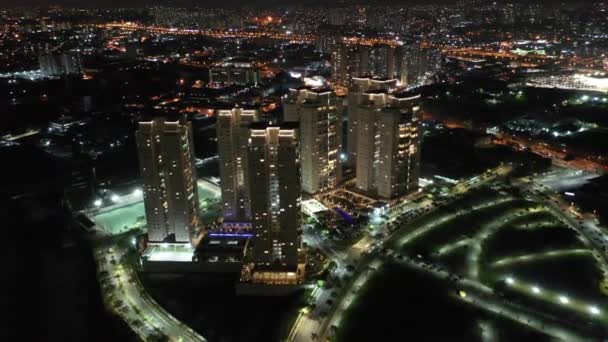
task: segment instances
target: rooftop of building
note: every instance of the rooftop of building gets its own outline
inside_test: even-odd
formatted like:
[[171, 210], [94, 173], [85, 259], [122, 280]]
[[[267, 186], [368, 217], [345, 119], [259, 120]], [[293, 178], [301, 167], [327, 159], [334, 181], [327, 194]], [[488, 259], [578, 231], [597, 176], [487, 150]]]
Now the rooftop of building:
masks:
[[389, 92], [388, 89], [375, 89], [373, 90], [369, 90], [364, 93], [366, 94], [387, 94]]
[[299, 123], [295, 122], [288, 122], [276, 123], [266, 122], [260, 121], [262, 122], [256, 122], [252, 123], [249, 127], [250, 129], [259, 130], [263, 130], [265, 129], [274, 127], [282, 129], [298, 129], [299, 127]]
[[192, 262], [194, 254], [194, 248], [189, 244], [181, 244], [162, 243], [158, 244], [149, 244], [141, 256], [145, 257], [149, 261], [160, 261], [183, 262]]
[[421, 93], [417, 90], [407, 90], [403, 91], [397, 92], [391, 94], [392, 97], [399, 99], [414, 99], [419, 98], [421, 97]]
[[223, 103], [216, 107], [217, 110], [230, 110], [238, 108], [245, 110], [258, 110], [259, 108], [253, 105], [234, 103], [236, 104], [229, 104]]
[[228, 234], [224, 233], [218, 234], [208, 233], [203, 239], [197, 248], [195, 253], [199, 260], [216, 262], [220, 261], [227, 262], [234, 262], [241, 261], [244, 255], [244, 252], [249, 240], [252, 236], [252, 234]]
[[333, 89], [329, 87], [315, 87], [308, 85], [304, 85], [294, 88], [290, 89], [293, 90], [295, 90], [299, 92], [299, 91], [304, 90], [308, 90], [306, 91], [316, 93], [318, 94], [330, 92], [333, 92]]

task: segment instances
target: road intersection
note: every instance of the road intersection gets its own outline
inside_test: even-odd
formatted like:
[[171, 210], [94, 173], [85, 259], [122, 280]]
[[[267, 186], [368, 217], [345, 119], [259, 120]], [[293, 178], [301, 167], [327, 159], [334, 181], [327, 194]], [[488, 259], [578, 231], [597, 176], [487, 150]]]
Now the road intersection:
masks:
[[[289, 337], [288, 341], [308, 341], [312, 339], [324, 341], [332, 336], [340, 325], [344, 314], [356, 297], [357, 293], [378, 266], [369, 268], [370, 263], [379, 261], [363, 257], [380, 246], [401, 246], [409, 243], [444, 223], [461, 215], [458, 211], [447, 214], [412, 231], [397, 230], [383, 238], [373, 238], [367, 235], [344, 251], [329, 246], [326, 240], [313, 238], [309, 240], [338, 265], [336, 275], [344, 275], [344, 265], [356, 263], [357, 269], [350, 282], [341, 290], [335, 305], [324, 305], [331, 291], [323, 288], [316, 292], [315, 310], [301, 314]], [[507, 212], [485, 226], [475, 235], [441, 247], [436, 254], [448, 254], [459, 248], [468, 248], [468, 279], [458, 275], [458, 285], [468, 294], [464, 297], [455, 297], [487, 311], [493, 312], [503, 318], [521, 323], [532, 329], [556, 338], [576, 341], [589, 339], [589, 332], [573, 323], [523, 305], [509, 302], [495, 293], [493, 289], [479, 282], [479, 258], [483, 241], [503, 227], [511, 223], [519, 229], [536, 229], [551, 225], [548, 221], [534, 226], [516, 224], [521, 208], [512, 212]], [[558, 210], [547, 205], [532, 207], [526, 211], [527, 216], [547, 212], [556, 216], [560, 220], [580, 231], [585, 230], [586, 242], [595, 241], [595, 246], [592, 250], [548, 251], [534, 255], [521, 255], [502, 259], [493, 266], [539, 259], [571, 254], [594, 254], [604, 270], [607, 264], [605, 261], [606, 255], [600, 256], [599, 253], [608, 241], [602, 233], [602, 228], [597, 226], [591, 218], [578, 222], [576, 215], [569, 212], [564, 214], [563, 206]], [[603, 322], [605, 311], [592, 303], [587, 303], [547, 289], [541, 294], [535, 286], [518, 281], [516, 287], [511, 277], [511, 290], [563, 307], [593, 320]], [[493, 176], [476, 177], [456, 185], [451, 189], [453, 197], [465, 194], [476, 188], [487, 184], [508, 173], [495, 171]], [[388, 219], [377, 226], [385, 227], [409, 212], [419, 209], [411, 203], [400, 206], [405, 210], [396, 213], [392, 211]], [[425, 272], [436, 272], [439, 279], [454, 279], [454, 274], [447, 273], [441, 274], [437, 265], [430, 267], [422, 267], [413, 260], [409, 260], [409, 266]], [[472, 206], [472, 210], [478, 210], [515, 199], [509, 195]], [[480, 322], [480, 328], [484, 336], [491, 336], [495, 333], [490, 322]], [[538, 203], [546, 203], [547, 199], [530, 196], [528, 188], [522, 188], [527, 197]], [[407, 263], [407, 256], [398, 256], [399, 261]], [[398, 251], [391, 251], [397, 257]], [[434, 203], [429, 209], [435, 209]]]

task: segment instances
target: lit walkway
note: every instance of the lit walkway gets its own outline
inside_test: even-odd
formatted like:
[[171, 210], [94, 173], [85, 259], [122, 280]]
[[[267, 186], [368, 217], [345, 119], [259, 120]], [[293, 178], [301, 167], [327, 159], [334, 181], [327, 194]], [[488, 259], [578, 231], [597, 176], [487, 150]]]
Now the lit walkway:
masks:
[[514, 265], [514, 264], [545, 260], [553, 258], [570, 256], [579, 255], [592, 254], [592, 252], [586, 249], [565, 249], [561, 250], [557, 250], [547, 251], [537, 253], [533, 253], [522, 255], [503, 258], [495, 261], [490, 264], [491, 267], [502, 267]]
[[484, 203], [475, 205], [469, 209], [461, 209], [454, 213], [447, 214], [437, 219], [425, 224], [412, 232], [409, 233], [398, 239], [398, 243], [403, 246], [407, 244], [432, 230], [438, 226], [439, 226], [461, 216], [463, 216], [472, 212], [488, 208], [504, 203], [509, 202], [515, 200], [511, 197], [501, 197], [489, 202]]
[[[519, 207], [510, 210], [494, 219], [492, 223], [488, 224], [472, 239], [473, 241], [467, 257], [467, 271], [469, 276], [473, 279], [479, 279], [479, 270], [480, 264], [479, 260], [482, 252], [482, 245], [486, 239], [511, 222], [523, 216], [544, 210], [542, 207], [533, 207], [523, 208]], [[519, 215], [517, 214], [523, 210], [527, 213], [524, 215]]]
[[521, 280], [509, 277], [506, 283], [509, 288], [526, 295], [550, 304], [557, 305], [565, 307], [569, 310], [574, 311], [583, 317], [586, 315], [589, 319], [601, 322], [605, 325], [608, 324], [608, 315], [605, 307], [598, 306], [596, 303], [589, 303], [571, 297], [564, 293], [559, 293], [553, 290], [544, 287], [540, 285], [526, 283]]

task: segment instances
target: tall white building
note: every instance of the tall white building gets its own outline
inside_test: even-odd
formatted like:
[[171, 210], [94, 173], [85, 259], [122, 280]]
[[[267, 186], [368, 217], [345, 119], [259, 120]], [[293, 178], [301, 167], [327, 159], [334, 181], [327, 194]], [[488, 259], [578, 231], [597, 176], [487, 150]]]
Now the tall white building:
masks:
[[365, 101], [359, 106], [356, 171], [356, 187], [358, 191], [379, 198], [390, 199], [410, 193], [416, 190], [418, 186], [420, 163], [420, 143], [421, 145], [419, 94], [406, 93], [398, 94], [389, 94], [382, 92], [376, 94], [370, 93]]
[[300, 157], [302, 184], [302, 191], [311, 194], [336, 188], [342, 177], [342, 170], [340, 160], [340, 155], [342, 148], [342, 100], [330, 89], [321, 89], [302, 88], [298, 89], [291, 89], [283, 104], [285, 122], [299, 122]]
[[299, 262], [301, 211], [301, 199], [299, 169], [299, 154], [297, 132], [294, 125], [284, 124], [280, 126], [259, 123], [251, 125], [249, 147], [249, 166], [252, 219], [252, 224], [255, 236], [253, 240], [253, 269], [249, 271], [252, 283], [277, 284], [296, 284], [303, 274], [303, 266]]
[[248, 157], [249, 125], [258, 120], [258, 114], [257, 110], [248, 110], [241, 108], [235, 108], [227, 110], [217, 110], [217, 129], [218, 147], [222, 198], [223, 216], [225, 221], [230, 222], [242, 222], [251, 220], [251, 201], [249, 193], [248, 175]]
[[348, 122], [347, 139], [348, 165], [352, 167], [356, 167], [357, 153], [358, 118], [361, 111], [366, 112], [370, 106], [379, 108], [386, 105], [386, 98], [385, 94], [391, 89], [395, 88], [397, 84], [397, 80], [393, 79], [388, 79], [365, 77], [354, 77], [350, 86], [348, 96]]
[[198, 200], [196, 171], [194, 165], [194, 155], [191, 123], [183, 121], [166, 121], [162, 119], [156, 119], [151, 121], [139, 123], [139, 128], [136, 133], [136, 140], [143, 183], [144, 200], [149, 242], [171, 242], [186, 243], [191, 242], [198, 230]]
[[44, 53], [39, 56], [39, 67], [42, 73], [43, 74], [48, 77], [52, 77], [66, 75], [75, 75], [82, 74], [83, 69], [81, 59], [79, 54], [75, 52], [47, 52], [49, 53]]

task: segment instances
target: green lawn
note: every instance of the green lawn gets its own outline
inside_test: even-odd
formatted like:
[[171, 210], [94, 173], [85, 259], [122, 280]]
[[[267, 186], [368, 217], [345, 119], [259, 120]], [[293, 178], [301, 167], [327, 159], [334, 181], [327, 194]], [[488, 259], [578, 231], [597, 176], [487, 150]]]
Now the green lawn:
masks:
[[[601, 271], [591, 253], [576, 234], [541, 204], [521, 198], [512, 198], [486, 189], [470, 194], [454, 203], [411, 222], [395, 238], [391, 246], [413, 256], [419, 254], [457, 273], [467, 274], [467, 258], [471, 252], [480, 250], [469, 248], [476, 241], [482, 249], [479, 259], [480, 281], [490, 286], [504, 286], [506, 277], [511, 276], [529, 292], [516, 294], [514, 285], [504, 293], [512, 300], [563, 319], [566, 325], [574, 325], [592, 334], [599, 333], [597, 324], [587, 324], [588, 312], [572, 311], [557, 300], [555, 293], [568, 295], [575, 302], [596, 304], [604, 310], [603, 305], [607, 298], [600, 292]], [[435, 280], [418, 272], [404, 270], [393, 264], [388, 264], [373, 276], [347, 311], [333, 339], [337, 341], [355, 341], [391, 340], [391, 336], [401, 336], [400, 340], [461, 340], [472, 341], [480, 339], [480, 321], [484, 321], [484, 327], [494, 327], [500, 340], [541, 340], [545, 337], [525, 330], [513, 323], [505, 321], [454, 301], [448, 294], [452, 291], [450, 284]], [[549, 296], [557, 301], [543, 302], [531, 292], [534, 285], [544, 288]], [[442, 321], [442, 329], [427, 329], [426, 321]], [[482, 231], [483, 240], [475, 240]]]
[[558, 292], [562, 292], [574, 298], [594, 303], [598, 303], [606, 302], [607, 298], [601, 292], [599, 288], [599, 284], [602, 278], [601, 272], [593, 256], [589, 254], [582, 254], [538, 260], [532, 260], [528, 262], [516, 264], [491, 271], [486, 271], [490, 283], [502, 280], [507, 274], [526, 283], [534, 284]]
[[524, 229], [516, 228], [511, 225], [500, 230], [489, 238], [484, 246], [484, 250], [483, 259], [489, 263], [499, 259], [516, 255], [522, 255], [532, 253], [537, 253], [545, 251], [563, 249], [574, 249], [585, 248], [584, 244], [579, 240], [575, 232], [567, 227], [562, 225], [532, 229]]
[[[338, 342], [349, 341], [481, 341], [481, 332], [477, 322], [482, 320], [491, 324], [495, 327], [497, 335], [502, 339], [510, 341], [547, 341], [546, 336], [533, 332], [522, 326], [505, 320], [459, 302], [452, 297], [455, 290], [451, 285], [422, 273], [408, 269], [396, 264], [391, 263], [383, 265], [359, 292], [359, 296], [346, 312], [334, 338]], [[432, 322], [440, 322], [440, 326], [432, 324]]]
[[426, 215], [424, 215], [408, 223], [407, 226], [403, 227], [402, 232], [398, 232], [393, 239], [397, 245], [391, 246], [394, 248], [400, 249], [399, 242], [401, 236], [406, 235], [420, 227], [434, 222], [441, 219], [446, 216], [464, 210], [469, 210], [474, 207], [492, 201], [499, 197], [499, 193], [488, 188], [481, 188], [464, 195], [463, 197], [444, 207], [437, 209]]
[[[119, 234], [139, 226], [145, 225], [145, 211], [143, 201], [122, 207], [94, 216], [92, 219], [107, 232], [111, 234]], [[209, 206], [212, 210], [206, 210], [207, 206], [205, 202], [217, 202], [217, 197], [215, 193], [199, 186], [198, 191], [199, 199], [201, 206], [201, 215], [204, 220], [209, 220], [209, 216], [218, 215], [218, 211], [213, 204]]]
[[[441, 224], [402, 247], [404, 251], [412, 253], [418, 253], [430, 255], [435, 253], [443, 246], [457, 241], [463, 239], [473, 237], [486, 225], [491, 223], [499, 216], [509, 211], [516, 211], [521, 209], [523, 214], [526, 208], [535, 204], [534, 203], [519, 199], [502, 203], [489, 207], [477, 210], [470, 210], [455, 218]], [[415, 230], [417, 225], [413, 225], [412, 230]]]

